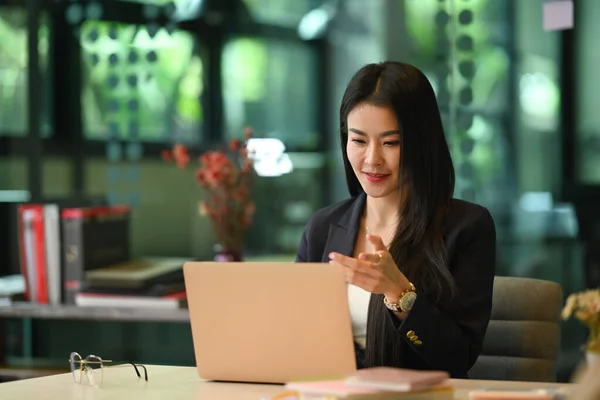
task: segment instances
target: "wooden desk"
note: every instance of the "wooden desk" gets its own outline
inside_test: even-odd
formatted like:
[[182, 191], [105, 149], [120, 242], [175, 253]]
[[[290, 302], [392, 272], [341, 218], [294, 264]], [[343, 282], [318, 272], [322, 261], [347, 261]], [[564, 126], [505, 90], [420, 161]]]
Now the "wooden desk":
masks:
[[[185, 400], [259, 400], [264, 396], [270, 396], [283, 392], [283, 387], [279, 385], [247, 384], [204, 382], [198, 377], [195, 367], [184, 367], [147, 365], [149, 379], [148, 383], [137, 378], [131, 366], [105, 368], [102, 388], [96, 388], [89, 385], [85, 379], [83, 384], [75, 384], [70, 373], [5, 383], [0, 384], [0, 399], [5, 400], [29, 399], [38, 400], [50, 399], [73, 400], [77, 399], [96, 400], [104, 399]], [[486, 387], [503, 388], [529, 388], [568, 387], [572, 386], [567, 384], [556, 384], [521, 382], [461, 380], [451, 380], [455, 387], [457, 400], [467, 400], [469, 390]]]

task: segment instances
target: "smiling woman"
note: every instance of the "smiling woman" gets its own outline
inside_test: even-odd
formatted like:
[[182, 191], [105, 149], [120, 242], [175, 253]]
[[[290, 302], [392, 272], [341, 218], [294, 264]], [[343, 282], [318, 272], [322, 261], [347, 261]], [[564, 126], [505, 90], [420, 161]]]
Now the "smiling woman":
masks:
[[397, 119], [393, 111], [388, 107], [364, 104], [353, 109], [348, 115], [349, 136], [346, 146], [346, 151], [354, 173], [358, 178], [365, 191], [372, 197], [384, 197], [392, 193], [398, 195], [400, 163], [400, 131]]
[[417, 369], [447, 370], [454, 378], [466, 378], [480, 351], [491, 313], [493, 280], [495, 272], [495, 224], [488, 210], [478, 205], [454, 198], [454, 169], [433, 90], [425, 75], [413, 66], [397, 62], [366, 65], [354, 75], [347, 87], [340, 109], [340, 137], [347, 182], [351, 198], [318, 211], [307, 224], [297, 254], [297, 262], [328, 262], [338, 264], [345, 271], [356, 346], [357, 363], [359, 367], [388, 366]]

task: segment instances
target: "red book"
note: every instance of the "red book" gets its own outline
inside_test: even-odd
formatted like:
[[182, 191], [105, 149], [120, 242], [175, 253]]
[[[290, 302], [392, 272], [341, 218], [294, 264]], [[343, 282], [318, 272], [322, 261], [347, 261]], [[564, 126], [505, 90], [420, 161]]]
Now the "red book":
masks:
[[[44, 304], [48, 304], [48, 288], [46, 268], [46, 254], [45, 241], [44, 218], [43, 205], [37, 204], [23, 204], [18, 207], [21, 267], [21, 271], [26, 281], [26, 298], [30, 300], [36, 300], [37, 303]], [[29, 227], [25, 226], [24, 213], [29, 212], [33, 213], [33, 217], [31, 221], [31, 226], [33, 237], [33, 247], [30, 255], [33, 259], [29, 260], [26, 245], [26, 234]], [[27, 267], [29, 262], [34, 262], [33, 269]], [[35, 296], [30, 292], [35, 289]], [[36, 284], [30, 285], [32, 280]], [[35, 276], [29, 275], [34, 272]]]

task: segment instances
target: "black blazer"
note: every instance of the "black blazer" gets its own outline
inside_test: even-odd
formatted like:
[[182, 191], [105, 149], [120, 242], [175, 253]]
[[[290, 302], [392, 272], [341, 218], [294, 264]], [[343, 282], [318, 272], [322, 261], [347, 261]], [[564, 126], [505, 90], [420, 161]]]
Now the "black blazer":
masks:
[[[453, 198], [444, 229], [444, 236], [449, 262], [448, 267], [454, 277], [457, 287], [457, 293], [451, 301], [436, 305], [417, 289], [417, 300], [404, 321], [399, 321], [390, 311], [388, 320], [403, 339], [402, 352], [402, 364], [394, 367], [428, 370], [432, 369], [448, 371], [453, 378], [468, 378], [468, 372], [479, 355], [491, 314], [496, 247], [496, 233], [493, 219], [485, 207]], [[362, 193], [357, 196], [317, 211], [309, 221], [302, 236], [296, 258], [296, 262], [329, 262], [328, 254], [333, 251], [352, 256], [362, 213], [365, 205], [366, 195]], [[421, 343], [417, 345], [408, 339], [414, 331]]]

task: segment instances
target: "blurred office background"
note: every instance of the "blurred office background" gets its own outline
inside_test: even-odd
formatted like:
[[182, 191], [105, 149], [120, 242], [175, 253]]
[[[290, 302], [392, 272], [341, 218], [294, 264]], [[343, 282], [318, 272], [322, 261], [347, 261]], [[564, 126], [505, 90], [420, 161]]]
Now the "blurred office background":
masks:
[[[489, 207], [498, 230], [498, 275], [535, 277], [562, 283], [565, 294], [600, 284], [600, 239], [600, 118], [594, 95], [600, 91], [598, 44], [600, 1], [577, 0], [574, 30], [543, 31], [543, 0], [5, 0], [0, 0], [0, 202], [7, 204], [99, 196], [109, 203], [131, 205], [131, 255], [212, 259], [214, 242], [207, 221], [198, 215], [198, 200], [203, 197], [191, 170], [183, 173], [161, 159], [161, 151], [175, 143], [186, 143], [197, 153], [212, 148], [232, 137], [241, 137], [244, 126], [252, 126], [257, 135], [280, 140], [292, 167], [256, 179], [257, 212], [246, 242], [245, 257], [293, 259], [305, 222], [316, 209], [347, 197], [338, 141], [338, 107], [349, 76], [366, 63], [392, 59], [414, 64], [425, 72], [435, 88], [457, 170], [456, 196]], [[41, 318], [14, 315], [2, 321], [0, 379], [15, 379], [67, 368], [66, 355], [71, 351], [145, 363], [194, 365], [189, 325], [175, 321], [103, 320], [90, 316]], [[567, 380], [580, 358], [585, 331], [573, 321], [564, 323], [558, 379]], [[20, 272], [14, 216], [7, 210], [0, 218], [0, 271], [3, 275]]]

